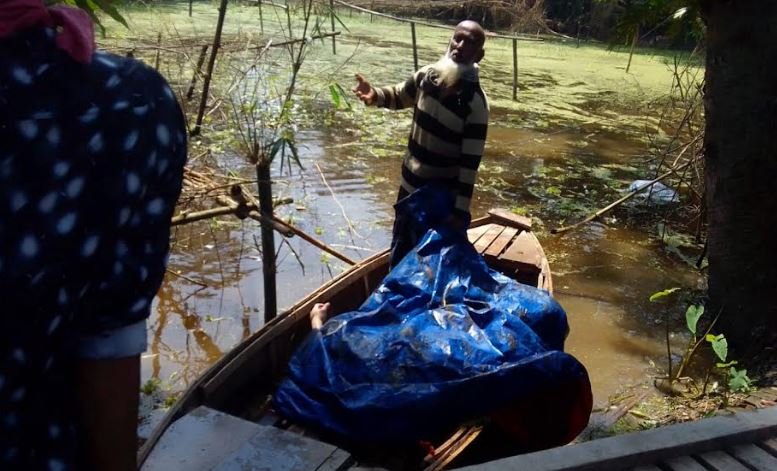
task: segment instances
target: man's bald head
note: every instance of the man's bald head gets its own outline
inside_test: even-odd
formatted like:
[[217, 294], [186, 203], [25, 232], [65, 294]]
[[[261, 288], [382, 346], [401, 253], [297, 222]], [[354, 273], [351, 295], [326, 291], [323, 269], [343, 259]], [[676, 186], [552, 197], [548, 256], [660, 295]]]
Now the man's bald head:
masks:
[[465, 20], [456, 25], [456, 30], [462, 29], [470, 32], [478, 43], [481, 48], [484, 45], [486, 36], [484, 31], [480, 24], [472, 20]]
[[483, 48], [485, 40], [485, 33], [483, 29], [477, 22], [470, 20], [461, 21], [456, 27], [449, 47], [449, 52], [451, 59], [455, 62], [462, 64], [471, 64], [479, 62], [484, 57], [484, 52]]

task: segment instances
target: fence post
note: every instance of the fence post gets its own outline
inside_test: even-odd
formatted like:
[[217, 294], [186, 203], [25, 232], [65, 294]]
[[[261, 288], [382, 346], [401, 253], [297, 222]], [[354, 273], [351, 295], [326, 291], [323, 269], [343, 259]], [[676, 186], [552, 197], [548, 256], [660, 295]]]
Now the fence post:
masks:
[[517, 38], [513, 38], [512, 41], [513, 63], [513, 100], [517, 102], [518, 78], [517, 53]]
[[[334, 0], [330, 0], [331, 18], [331, 25], [332, 31], [334, 34], [335, 30], [335, 13]], [[332, 35], [332, 47], [333, 55], [336, 55], [336, 36]]]
[[411, 22], [412, 45], [413, 49], [414, 72], [419, 69], [418, 60], [417, 47], [415, 22]]
[[158, 33], [157, 48], [155, 60], [155, 67], [154, 65], [155, 70], [159, 71], [161, 54], [161, 49], [162, 33], [160, 32]]
[[203, 86], [201, 99], [194, 128], [190, 132], [190, 136], [196, 136], [200, 134], [208, 98], [210, 85], [213, 75], [216, 59], [221, 42], [222, 31], [228, 4], [228, 0], [221, 0], [219, 8], [219, 14], [216, 25], [216, 29], [205, 76], [203, 80]]
[[259, 17], [260, 23], [260, 31], [262, 35], [264, 35], [263, 18], [262, 4], [262, 0], [258, 0]]
[[193, 74], [189, 89], [186, 94], [187, 100], [192, 100], [193, 96], [197, 79], [201, 74], [201, 70], [204, 63], [209, 46], [205, 45], [202, 48], [199, 56], [197, 62], [195, 70]]

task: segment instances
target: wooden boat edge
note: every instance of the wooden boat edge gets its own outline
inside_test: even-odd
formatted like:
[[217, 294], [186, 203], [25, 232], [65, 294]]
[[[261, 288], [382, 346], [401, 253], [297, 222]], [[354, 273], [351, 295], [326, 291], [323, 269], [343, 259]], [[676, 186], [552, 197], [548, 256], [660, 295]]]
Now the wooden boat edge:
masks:
[[[166, 414], [140, 449], [138, 455], [138, 465], [140, 469], [161, 437], [173, 422], [207, 400], [208, 396], [221, 386], [223, 382], [248, 361], [261, 349], [308, 317], [310, 310], [316, 302], [325, 301], [333, 294], [332, 290], [340, 286], [344, 288], [366, 276], [374, 270], [388, 264], [389, 250], [383, 250], [363, 260], [310, 293], [263, 327], [229, 351], [211, 366], [191, 384]], [[542, 257], [538, 286], [552, 294], [552, 280], [549, 263], [541, 244], [530, 229], [526, 231], [533, 239]], [[472, 221], [470, 229], [491, 223], [505, 224], [509, 222], [490, 214], [486, 216]], [[527, 228], [520, 225], [521, 230]]]

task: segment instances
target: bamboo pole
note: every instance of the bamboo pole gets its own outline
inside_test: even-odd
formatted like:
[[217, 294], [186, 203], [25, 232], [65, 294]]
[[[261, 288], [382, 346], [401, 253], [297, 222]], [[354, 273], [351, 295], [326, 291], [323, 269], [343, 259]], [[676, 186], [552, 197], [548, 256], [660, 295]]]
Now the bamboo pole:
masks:
[[286, 223], [275, 216], [274, 215], [272, 221], [281, 226], [320, 249], [351, 265], [356, 265], [356, 261], [341, 253], [324, 243], [316, 239], [294, 226]]
[[157, 48], [155, 60], [155, 70], [159, 71], [161, 54], [161, 50], [162, 34], [161, 32], [158, 33], [157, 44]]
[[273, 225], [266, 219], [273, 219], [272, 195], [272, 184], [270, 172], [270, 162], [266, 159], [256, 165], [257, 182], [259, 197], [259, 205], [262, 218], [260, 222], [261, 230], [262, 258], [264, 295], [264, 318], [266, 323], [272, 320], [277, 314], [276, 258]]
[[[171, 219], [171, 226], [176, 226], [213, 218], [224, 215], [239, 214], [239, 207], [233, 206], [223, 206], [225, 207], [220, 207], [196, 212], [179, 214]], [[257, 210], [256, 206], [250, 205], [245, 207], [250, 210]]]
[[629, 73], [630, 68], [632, 61], [634, 50], [639, 38], [639, 27], [636, 27], [633, 38], [630, 50], [629, 55], [628, 61], [626, 69], [626, 73]]
[[417, 49], [416, 32], [415, 23], [411, 22], [412, 45], [413, 49], [413, 53], [414, 71], [416, 71], [419, 69]]
[[264, 34], [263, 16], [262, 5], [262, 0], [258, 0], [259, 17], [260, 25], [260, 31], [263, 36]]
[[197, 78], [201, 73], [202, 67], [204, 63], [209, 46], [207, 45], [202, 46], [200, 54], [198, 58], [195, 70], [193, 74], [189, 89], [186, 94], [187, 100], [192, 100], [197, 79]]
[[340, 31], [336, 31], [336, 32], [313, 36], [308, 38], [300, 38], [276, 43], [272, 43], [268, 45], [260, 46], [253, 47], [248, 49], [263, 49], [266, 47], [280, 47], [298, 43], [311, 41], [319, 39], [323, 39], [328, 37], [332, 37], [340, 35], [341, 33]]
[[513, 37], [512, 41], [513, 63], [513, 100], [517, 101], [518, 80], [517, 49], [517, 39]]
[[[331, 24], [332, 32], [336, 31], [335, 30], [335, 13], [334, 0], [330, 0], [331, 18]], [[332, 39], [332, 49], [333, 55], [336, 55], [336, 38], [333, 34]]]
[[194, 129], [191, 131], [191, 135], [199, 135], [201, 131], [201, 127], [209, 94], [209, 90], [216, 59], [221, 43], [221, 38], [225, 16], [227, 8], [228, 0], [221, 0], [219, 9], [219, 13], [212, 47], [206, 74], [204, 78], [203, 89], [199, 108]]
[[286, 7], [285, 9], [287, 21], [288, 35], [288, 37], [293, 37], [291, 21], [290, 10], [288, 3], [288, 0], [286, 0]]
[[[251, 213], [259, 210], [258, 206], [252, 203], [248, 203], [241, 205], [230, 202], [225, 206], [200, 211], [190, 212], [182, 212], [175, 216], [171, 220], [171, 226], [177, 226], [226, 215], [235, 215], [240, 218], [251, 217]], [[293, 198], [284, 198], [274, 202], [272, 207], [293, 203]], [[280, 233], [287, 237], [295, 235], [281, 226], [273, 228], [277, 230], [282, 229]]]

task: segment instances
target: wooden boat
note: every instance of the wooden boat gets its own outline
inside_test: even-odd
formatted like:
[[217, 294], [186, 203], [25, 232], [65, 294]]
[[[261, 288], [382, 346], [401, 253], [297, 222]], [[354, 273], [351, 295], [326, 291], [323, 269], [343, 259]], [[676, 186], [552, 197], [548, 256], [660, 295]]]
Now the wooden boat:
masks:
[[[386, 468], [442, 469], [450, 463], [477, 438], [483, 427], [478, 424], [465, 425], [454, 431], [424, 458], [423, 454], [408, 466], [408, 458], [402, 450], [390, 450], [375, 446], [370, 449], [354, 448], [329, 440], [289, 423], [272, 412], [269, 399], [285, 373], [290, 356], [310, 331], [309, 312], [316, 302], [330, 302], [334, 313], [356, 310], [388, 273], [389, 254], [385, 250], [362, 261], [304, 298], [225, 355], [192, 384], [169, 411], [141, 449], [139, 459], [142, 469], [147, 471], [181, 469], [270, 469], [275, 470], [362, 469], [365, 464]], [[531, 229], [531, 220], [496, 208], [483, 218], [473, 221], [468, 233], [470, 241], [491, 267], [521, 282], [553, 292], [550, 268], [543, 250]]]

